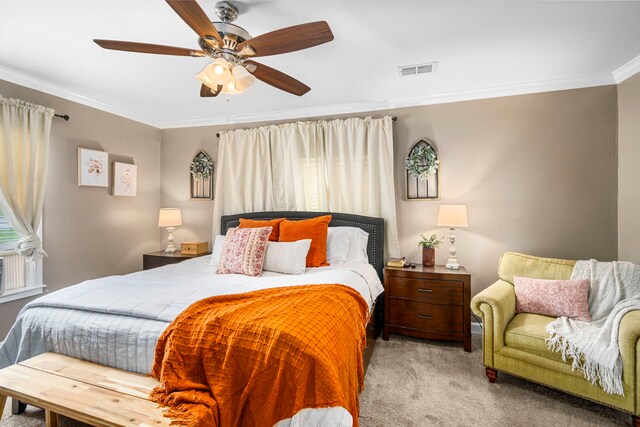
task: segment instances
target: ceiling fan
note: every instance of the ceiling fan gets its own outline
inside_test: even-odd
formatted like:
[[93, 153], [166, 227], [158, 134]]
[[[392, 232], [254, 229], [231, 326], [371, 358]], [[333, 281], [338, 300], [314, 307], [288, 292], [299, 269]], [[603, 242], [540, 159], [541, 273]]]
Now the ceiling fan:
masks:
[[200, 97], [216, 97], [219, 93], [230, 94], [241, 93], [253, 84], [256, 78], [272, 86], [295, 95], [302, 96], [310, 90], [307, 85], [284, 73], [252, 60], [251, 58], [286, 53], [313, 47], [333, 40], [333, 35], [326, 21], [312, 22], [276, 30], [254, 38], [244, 29], [232, 23], [239, 16], [237, 7], [226, 1], [216, 3], [215, 11], [221, 22], [211, 22], [196, 0], [166, 0], [169, 5], [199, 36], [198, 42], [201, 50], [135, 42], [95, 39], [94, 42], [106, 49], [156, 54], [199, 57], [207, 57], [214, 60], [195, 76], [202, 83]]

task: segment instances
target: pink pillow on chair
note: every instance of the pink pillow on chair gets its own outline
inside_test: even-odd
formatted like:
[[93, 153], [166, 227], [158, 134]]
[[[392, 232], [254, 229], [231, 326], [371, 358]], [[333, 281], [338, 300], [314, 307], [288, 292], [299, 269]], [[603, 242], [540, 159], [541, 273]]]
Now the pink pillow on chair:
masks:
[[228, 230], [217, 270], [217, 274], [242, 274], [252, 276], [260, 276], [262, 272], [265, 256], [267, 242], [272, 231], [272, 226], [267, 227], [253, 228], [232, 228]]
[[576, 281], [566, 280], [555, 280], [537, 279], [514, 276], [516, 300], [516, 312], [521, 313], [534, 313], [557, 317], [564, 316], [576, 320], [591, 321], [589, 310], [588, 295], [591, 281], [585, 279]]

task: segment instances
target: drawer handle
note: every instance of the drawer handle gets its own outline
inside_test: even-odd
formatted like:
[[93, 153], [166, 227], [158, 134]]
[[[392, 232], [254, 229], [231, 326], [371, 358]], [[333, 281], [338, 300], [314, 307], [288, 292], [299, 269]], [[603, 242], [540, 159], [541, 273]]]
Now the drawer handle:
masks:
[[434, 291], [431, 289], [417, 288], [418, 292], [422, 292], [431, 293]]
[[418, 313], [417, 317], [423, 319], [432, 319], [432, 316], [419, 314]]

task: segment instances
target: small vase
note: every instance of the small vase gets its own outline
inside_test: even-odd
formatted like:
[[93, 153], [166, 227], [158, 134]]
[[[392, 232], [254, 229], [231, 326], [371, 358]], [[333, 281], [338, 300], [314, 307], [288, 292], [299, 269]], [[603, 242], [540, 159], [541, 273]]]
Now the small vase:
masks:
[[422, 262], [424, 266], [429, 267], [434, 267], [435, 265], [435, 248], [431, 248], [423, 247], [422, 250]]

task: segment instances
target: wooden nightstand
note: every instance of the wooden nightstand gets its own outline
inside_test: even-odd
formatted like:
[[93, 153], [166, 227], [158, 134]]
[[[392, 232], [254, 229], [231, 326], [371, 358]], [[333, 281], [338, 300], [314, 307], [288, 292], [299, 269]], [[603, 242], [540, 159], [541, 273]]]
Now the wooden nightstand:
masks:
[[458, 270], [447, 269], [443, 266], [425, 267], [419, 265], [414, 268], [399, 268], [385, 267], [384, 272], [385, 304], [383, 340], [388, 340], [391, 333], [396, 333], [424, 338], [455, 341], [462, 341], [466, 352], [471, 352], [470, 295], [470, 274], [463, 266]]
[[178, 263], [188, 259], [190, 259], [206, 255], [211, 254], [211, 251], [204, 253], [196, 255], [183, 255], [179, 250], [173, 253], [168, 253], [163, 251], [159, 251], [146, 254], [143, 255], [143, 270], [147, 270], [163, 266], [165, 265]]

